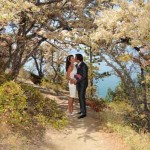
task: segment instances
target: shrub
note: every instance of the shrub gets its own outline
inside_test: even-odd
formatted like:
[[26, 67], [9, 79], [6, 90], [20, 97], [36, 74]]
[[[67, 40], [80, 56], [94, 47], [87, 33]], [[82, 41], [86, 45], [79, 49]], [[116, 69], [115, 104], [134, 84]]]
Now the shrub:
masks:
[[38, 121], [42, 122], [40, 123], [44, 122], [45, 124], [50, 123], [56, 128], [61, 128], [65, 126], [67, 122], [67, 120], [66, 120], [64, 112], [60, 110], [56, 102], [54, 101], [56, 100], [47, 99], [49, 98], [45, 98], [43, 99], [36, 105], [36, 109], [40, 111], [37, 112], [39, 112], [36, 117], [37, 117]]
[[104, 110], [102, 109], [105, 109], [107, 107], [106, 102], [100, 99], [92, 98], [88, 100], [86, 100], [86, 105], [91, 107], [94, 111], [99, 112]]
[[31, 81], [35, 84], [40, 84], [42, 80], [43, 76], [39, 76], [31, 72], [30, 73], [30, 77]]
[[[129, 145], [133, 150], [149, 150], [150, 146], [150, 135], [149, 133], [145, 133], [145, 128], [143, 131], [143, 128], [138, 128], [140, 127], [139, 125], [143, 124], [142, 118], [144, 119], [144, 115], [143, 117], [142, 115], [140, 119], [138, 113], [137, 115], [133, 107], [128, 104], [127, 102], [121, 101], [116, 101], [109, 103], [109, 109], [105, 109], [105, 111], [101, 112], [100, 111], [101, 126], [108, 132], [113, 132], [117, 133], [120, 137], [124, 139], [125, 143]], [[139, 131], [141, 132], [136, 132]], [[136, 121], [138, 122], [135, 122]]]
[[61, 85], [57, 83], [51, 82], [45, 79], [42, 79], [41, 85], [45, 87], [55, 91], [57, 94], [57, 92], [62, 90]]
[[114, 101], [127, 101], [128, 97], [125, 92], [123, 86], [123, 85], [121, 82], [115, 89], [114, 91], [109, 88], [107, 91], [107, 96], [106, 94], [105, 100], [109, 102]]
[[14, 82], [14, 81], [4, 83], [1, 87], [0, 85], [0, 117], [11, 125], [16, 126], [18, 126], [30, 124], [31, 126], [35, 124], [44, 125], [51, 123], [56, 127], [62, 127], [67, 123], [66, 120], [64, 113], [58, 108], [57, 103], [53, 100], [46, 98], [40, 93], [40, 91], [30, 86], [24, 85], [20, 85]]
[[132, 113], [124, 115], [126, 116], [126, 119], [128, 119], [129, 123], [128, 125], [133, 128], [136, 132], [140, 133], [141, 131], [145, 133], [150, 131], [149, 127], [150, 129], [150, 127], [148, 123], [149, 119], [144, 113], [139, 114], [135, 111], [132, 112]]
[[26, 92], [24, 93], [27, 97], [27, 111], [31, 116], [32, 114], [33, 119], [37, 120], [37, 122], [40, 122], [42, 124], [52, 123], [55, 127], [59, 127], [59, 128], [64, 126], [67, 122], [66, 123], [66, 118], [63, 117], [65, 116], [64, 114], [58, 107], [57, 103], [53, 100], [46, 98], [41, 94], [39, 90], [38, 90], [33, 87], [26, 85], [21, 85], [23, 89]]
[[6, 74], [1, 72], [0, 75], [0, 85], [4, 84], [4, 83], [9, 81], [13, 79], [12, 78], [10, 74]]
[[26, 123], [24, 122], [28, 121], [28, 116], [25, 110], [27, 108], [27, 104], [26, 101], [27, 97], [24, 94], [24, 92], [18, 84], [13, 81], [11, 81], [3, 84], [0, 88], [0, 111], [1, 115], [5, 116], [7, 122], [14, 125], [15, 124]]
[[39, 113], [40, 109], [36, 107], [38, 106], [37, 105], [41, 102], [39, 101], [43, 101], [44, 97], [40, 92], [40, 91], [36, 89], [31, 86], [26, 85], [22, 84], [21, 86], [24, 91], [25, 96], [26, 94], [27, 100], [27, 110], [30, 114], [37, 115], [35, 114]]

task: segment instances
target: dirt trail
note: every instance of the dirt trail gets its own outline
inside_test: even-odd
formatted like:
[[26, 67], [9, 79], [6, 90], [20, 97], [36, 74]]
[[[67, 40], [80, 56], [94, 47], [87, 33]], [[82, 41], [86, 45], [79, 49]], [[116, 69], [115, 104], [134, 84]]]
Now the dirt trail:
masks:
[[[114, 133], [109, 133], [105, 132], [102, 128], [100, 117], [98, 113], [94, 112], [91, 108], [87, 107], [87, 117], [81, 119], [77, 119], [77, 114], [71, 117], [69, 117], [69, 123], [67, 127], [63, 130], [59, 131], [55, 130], [51, 127], [45, 130], [42, 137], [40, 139], [42, 140], [36, 140], [35, 143], [36, 144], [31, 147], [31, 150], [83, 150], [130, 150], [130, 147], [124, 144], [123, 140], [119, 136]], [[60, 109], [67, 110], [67, 96], [69, 94], [64, 91], [62, 95], [62, 93], [55, 92], [51, 90], [36, 86], [45, 96], [56, 100], [56, 101], [60, 107]], [[78, 103], [75, 103], [75, 108], [74, 108], [76, 112], [80, 109]], [[33, 87], [33, 83], [28, 83], [26, 84], [31, 84]]]
[[[71, 117], [69, 117], [69, 125], [62, 131], [57, 131], [53, 129], [47, 129], [47, 130], [44, 137], [45, 142], [43, 146], [40, 148], [43, 150], [81, 150], [79, 149], [86, 150], [130, 150], [130, 148], [124, 144], [122, 139], [113, 133], [108, 133], [104, 132], [101, 128], [101, 123], [98, 114], [89, 108], [87, 108], [87, 117], [81, 119], [77, 119], [78, 114]], [[59, 98], [52, 96], [48, 95], [50, 96], [48, 97], [55, 98], [58, 103], [61, 107], [61, 108], [66, 110], [67, 108], [67, 100], [60, 100]], [[75, 111], [77, 111], [79, 106], [76, 103]]]

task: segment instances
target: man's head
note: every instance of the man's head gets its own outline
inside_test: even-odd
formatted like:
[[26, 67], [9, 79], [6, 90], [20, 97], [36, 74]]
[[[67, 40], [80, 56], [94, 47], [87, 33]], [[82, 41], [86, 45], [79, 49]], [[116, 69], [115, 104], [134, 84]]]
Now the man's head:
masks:
[[79, 63], [83, 61], [83, 57], [82, 54], [76, 54], [75, 56], [75, 60], [78, 64]]

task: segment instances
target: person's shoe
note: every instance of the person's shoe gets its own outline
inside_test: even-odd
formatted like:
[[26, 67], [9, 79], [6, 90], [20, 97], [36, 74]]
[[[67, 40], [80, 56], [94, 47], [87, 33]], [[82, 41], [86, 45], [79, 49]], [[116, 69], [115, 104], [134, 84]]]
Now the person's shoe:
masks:
[[76, 114], [81, 114], [81, 112], [77, 112]]
[[73, 113], [68, 112], [70, 111], [68, 110], [65, 112], [67, 116], [69, 116]]
[[77, 118], [80, 119], [86, 117], [86, 115], [81, 115]]
[[72, 116], [76, 114], [73, 112], [69, 114]]

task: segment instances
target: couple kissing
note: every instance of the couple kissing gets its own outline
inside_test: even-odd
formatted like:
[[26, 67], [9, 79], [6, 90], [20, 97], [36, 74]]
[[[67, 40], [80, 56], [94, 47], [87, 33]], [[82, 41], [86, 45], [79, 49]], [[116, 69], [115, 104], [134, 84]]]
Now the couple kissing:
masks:
[[69, 87], [69, 91], [68, 108], [68, 115], [74, 115], [73, 108], [73, 101], [75, 97], [76, 99], [76, 93], [78, 93], [79, 102], [80, 106], [80, 108], [79, 112], [76, 113], [79, 114], [78, 119], [80, 119], [86, 117], [86, 103], [85, 99], [86, 89], [88, 85], [88, 67], [84, 61], [83, 60], [83, 55], [81, 54], [76, 54], [75, 57], [72, 55], [67, 56], [66, 61], [66, 77], [68, 81]]

